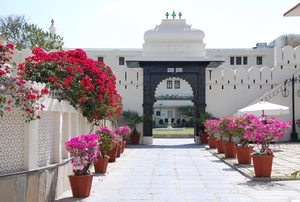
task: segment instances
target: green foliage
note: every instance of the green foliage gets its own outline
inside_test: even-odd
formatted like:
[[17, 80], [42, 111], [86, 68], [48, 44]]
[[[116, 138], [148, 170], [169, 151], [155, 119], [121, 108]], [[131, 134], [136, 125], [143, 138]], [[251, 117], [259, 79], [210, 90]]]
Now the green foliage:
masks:
[[171, 121], [172, 125], [174, 123], [175, 119], [176, 118], [172, 118]]
[[137, 131], [136, 129], [137, 125], [146, 121], [152, 121], [152, 116], [148, 115], [141, 115], [141, 116], [135, 111], [128, 110], [126, 111], [122, 111], [121, 115], [124, 120], [127, 121], [127, 125], [131, 128], [132, 132], [132, 133], [136, 133]]
[[291, 179], [295, 179], [293, 180], [300, 178], [300, 169], [299, 171], [293, 172], [291, 175]]
[[118, 140], [118, 138], [116, 134], [111, 130], [107, 127], [103, 127], [96, 131], [96, 134], [100, 136], [100, 140], [101, 144], [99, 144], [99, 149], [101, 152], [101, 157], [104, 158], [105, 158], [108, 152], [114, 147]]
[[180, 125], [181, 121], [180, 119], [177, 119], [176, 122], [177, 125]]
[[185, 118], [193, 117], [194, 115], [194, 108], [191, 106], [181, 106], [177, 108], [177, 110], [185, 120]]
[[24, 15], [10, 15], [5, 17], [0, 17], [0, 34], [10, 42], [15, 44], [15, 48], [20, 51], [27, 48], [33, 49], [37, 46], [44, 49], [46, 51], [54, 50], [54, 49], [58, 50], [62, 50], [64, 44], [62, 36], [56, 35], [53, 36], [48, 32], [43, 31], [41, 28], [37, 27], [37, 25], [28, 23]]
[[211, 113], [207, 112], [199, 112], [196, 117], [193, 117], [189, 120], [195, 123], [196, 125], [200, 126], [200, 127], [204, 125], [205, 121], [209, 119], [216, 119]]

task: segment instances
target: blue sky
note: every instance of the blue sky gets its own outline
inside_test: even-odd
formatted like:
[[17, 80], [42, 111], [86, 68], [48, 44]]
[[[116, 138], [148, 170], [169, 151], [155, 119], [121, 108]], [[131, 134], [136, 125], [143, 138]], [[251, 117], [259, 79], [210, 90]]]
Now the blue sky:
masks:
[[192, 27], [200, 29], [205, 33], [204, 43], [206, 43], [206, 48], [249, 48], [253, 47], [260, 42], [269, 42], [283, 34], [300, 34], [300, 17], [283, 17], [283, 14], [300, 2], [296, 0], [204, 0], [91, 0], [0, 0], [1, 10], [1, 16], [14, 15], [25, 15], [30, 23], [36, 24], [46, 31], [50, 27], [52, 18], [54, 19], [58, 34], [64, 37], [66, 47], [71, 48], [142, 48], [143, 41], [143, 33], [161, 23], [161, 19], [165, 19], [165, 13], [174, 11], [183, 13], [182, 19], [186, 19], [187, 23], [192, 25]]

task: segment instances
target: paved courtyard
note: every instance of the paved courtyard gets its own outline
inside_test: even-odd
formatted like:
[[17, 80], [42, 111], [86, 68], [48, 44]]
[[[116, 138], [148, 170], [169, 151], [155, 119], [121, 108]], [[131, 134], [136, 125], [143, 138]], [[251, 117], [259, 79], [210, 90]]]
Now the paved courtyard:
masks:
[[[213, 149], [207, 149], [207, 145], [198, 145], [194, 143], [193, 139], [154, 139], [153, 145], [129, 145], [115, 163], [109, 163], [108, 172], [105, 174], [95, 174], [90, 196], [86, 198], [73, 198], [70, 189], [55, 200], [58, 202], [73, 202], [77, 201], [92, 202], [100, 202], [104, 201], [115, 202], [129, 202], [133, 201], [158, 202], [162, 201], [183, 202], [215, 201], [268, 202], [283, 202], [287, 201], [300, 202], [300, 180], [286, 180], [289, 178], [282, 178], [279, 182], [280, 176], [284, 176], [291, 171], [300, 170], [300, 160], [298, 160], [300, 153], [300, 143], [294, 144], [280, 144], [274, 158], [276, 170], [283, 169], [284, 174], [271, 173], [277, 177], [276, 181], [262, 180], [251, 180], [251, 165], [245, 168], [240, 168], [236, 166], [234, 159], [224, 160], [221, 155], [216, 155]], [[290, 166], [298, 167], [297, 168], [285, 169]], [[276, 160], [277, 154], [283, 156]], [[291, 162], [286, 167], [285, 162]], [[288, 160], [284, 153], [288, 154]], [[293, 159], [298, 161], [294, 164]]]

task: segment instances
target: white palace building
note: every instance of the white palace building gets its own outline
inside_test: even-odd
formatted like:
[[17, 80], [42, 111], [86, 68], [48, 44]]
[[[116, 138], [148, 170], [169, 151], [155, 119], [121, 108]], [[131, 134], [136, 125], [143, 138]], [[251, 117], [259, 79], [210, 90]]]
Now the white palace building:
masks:
[[[123, 99], [124, 110], [134, 110], [142, 114], [152, 114], [154, 122], [150, 125], [146, 126], [142, 124], [138, 126], [138, 130], [142, 132], [141, 144], [152, 144], [152, 128], [158, 126], [160, 119], [183, 119], [176, 109], [180, 106], [194, 106], [196, 111], [206, 111], [218, 118], [228, 115], [235, 115], [239, 109], [263, 100], [290, 107], [290, 114], [278, 116], [283, 120], [292, 120], [292, 97], [290, 92], [289, 97], [283, 97], [282, 92], [285, 89], [292, 92], [291, 77], [299, 78], [300, 72], [300, 48], [295, 46], [300, 44], [300, 35], [282, 35], [268, 43], [257, 43], [255, 47], [239, 49], [205, 49], [205, 34], [202, 30], [194, 28], [183, 19], [172, 17], [162, 19], [161, 23], [153, 28], [148, 30], [144, 34], [144, 43], [142, 49], [84, 49], [88, 57], [101, 61], [112, 68], [117, 78], [117, 88]], [[295, 119], [300, 118], [300, 98], [295, 93], [294, 101], [295, 105]], [[20, 62], [31, 53], [24, 50], [20, 57]], [[56, 31], [53, 21], [49, 31], [54, 35]], [[300, 84], [296, 78], [295, 91], [300, 91]], [[290, 138], [290, 130], [283, 140], [287, 142]], [[196, 143], [199, 138], [195, 138]]]
[[[300, 35], [283, 35], [268, 43], [257, 43], [255, 47], [242, 49], [206, 49], [204, 41], [206, 35], [200, 29], [194, 28], [183, 19], [175, 19], [173, 14], [169, 19], [163, 19], [160, 24], [144, 32], [144, 43], [142, 49], [84, 49], [90, 58], [103, 61], [114, 70], [117, 80], [117, 88], [123, 99], [124, 110], [135, 110], [142, 114], [152, 114], [156, 123], [143, 123], [136, 128], [142, 132], [141, 144], [153, 144], [152, 130], [160, 119], [170, 118], [181, 119], [177, 107], [189, 105], [194, 107], [195, 112], [208, 112], [219, 118], [228, 115], [237, 115], [238, 110], [263, 100], [289, 107], [289, 114], [277, 115], [281, 120], [296, 120], [300, 118], [300, 46], [296, 46]], [[65, 150], [64, 142], [77, 135], [88, 133], [90, 127], [85, 117], [66, 102], [49, 97], [45, 101], [46, 109], [40, 113], [42, 120], [25, 123], [24, 118], [21, 111], [14, 110], [6, 114], [1, 123], [0, 147], [4, 151], [0, 157], [0, 184], [4, 185], [0, 189], [1, 199], [5, 201], [52, 201], [69, 188], [68, 174], [72, 172], [72, 167], [70, 163], [70, 154]], [[293, 128], [285, 134], [283, 141], [299, 141], [300, 128], [293, 124]], [[30, 49], [26, 49], [21, 52], [16, 51], [12, 59], [17, 64], [32, 54]], [[300, 16], [300, 3], [287, 12], [283, 16]], [[53, 35], [56, 29], [53, 22], [49, 30]], [[199, 128], [195, 127], [195, 142], [200, 141], [196, 136]], [[112, 127], [108, 121], [103, 120], [103, 124]], [[5, 39], [0, 36], [0, 44], [5, 43]], [[37, 84], [38, 87], [45, 84]]]
[[[168, 66], [164, 78], [158, 84], [150, 82], [144, 83], [146, 75], [151, 77], [152, 74], [145, 74], [145, 69], [139, 66], [143, 62], [163, 62], [162, 66], [168, 62], [183, 62], [192, 61], [203, 62], [208, 61], [209, 65], [205, 69], [205, 77], [199, 79], [205, 79], [205, 111], [219, 118], [226, 115], [233, 115], [240, 109], [261, 100], [292, 107], [292, 97], [283, 97], [281, 92], [285, 88], [291, 92], [291, 82], [283, 83], [292, 76], [299, 79], [300, 61], [300, 48], [287, 45], [292, 41], [299, 40], [300, 35], [283, 35], [268, 43], [257, 43], [255, 47], [242, 49], [205, 49], [204, 32], [187, 24], [186, 19], [163, 19], [160, 24], [144, 33], [144, 43], [142, 49], [84, 49], [89, 57], [104, 62], [112, 68], [117, 78], [117, 88], [123, 99], [124, 109], [136, 110], [143, 115], [143, 106], [146, 102], [143, 97], [144, 87], [150, 85], [149, 89], [154, 92], [155, 101], [153, 105], [152, 113], [155, 121], [154, 126], [158, 124], [159, 120], [167, 118], [182, 119], [176, 107], [189, 105], [194, 107], [193, 99], [194, 93], [190, 83], [180, 76], [185, 72], [185, 66]], [[300, 99], [296, 94], [295, 99], [295, 119], [300, 118]], [[141, 143], [152, 144], [152, 137], [144, 137]], [[284, 120], [292, 120], [292, 113], [278, 117]], [[300, 85], [296, 81], [295, 90], [300, 90]], [[288, 141], [291, 135], [287, 134], [284, 140]], [[140, 130], [145, 132], [140, 125]]]

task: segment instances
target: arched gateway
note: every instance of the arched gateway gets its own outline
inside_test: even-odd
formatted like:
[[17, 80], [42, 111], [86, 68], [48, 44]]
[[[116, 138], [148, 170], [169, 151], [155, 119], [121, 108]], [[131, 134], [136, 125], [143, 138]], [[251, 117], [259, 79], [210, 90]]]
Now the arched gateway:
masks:
[[[205, 76], [206, 68], [215, 68], [224, 62], [224, 60], [217, 58], [206, 58], [205, 43], [203, 43], [204, 34], [201, 30], [192, 28], [191, 25], [186, 24], [185, 19], [174, 19], [175, 14], [173, 11], [173, 19], [163, 19], [161, 24], [145, 32], [144, 37], [143, 52], [142, 57], [136, 58], [131, 58], [126, 60], [127, 66], [130, 68], [143, 68], [143, 113], [146, 115], [152, 115], [153, 110], [153, 106], [156, 101], [155, 94], [155, 90], [159, 83], [163, 80], [170, 77], [178, 77], [184, 79], [191, 85], [193, 93], [193, 100], [195, 113], [200, 112], [205, 112], [206, 103], [205, 100]], [[143, 144], [152, 144], [153, 140], [152, 133], [152, 122], [145, 122], [143, 125]], [[195, 125], [195, 136], [197, 136], [198, 127]]]

